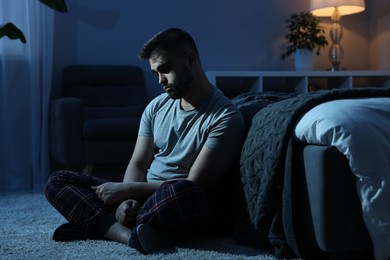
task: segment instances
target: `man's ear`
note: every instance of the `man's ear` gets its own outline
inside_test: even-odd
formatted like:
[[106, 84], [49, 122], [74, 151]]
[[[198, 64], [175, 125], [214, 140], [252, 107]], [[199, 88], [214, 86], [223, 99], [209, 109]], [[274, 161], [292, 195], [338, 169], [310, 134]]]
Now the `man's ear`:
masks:
[[187, 56], [187, 59], [190, 66], [194, 66], [197, 58], [196, 54], [192, 51], [190, 51]]

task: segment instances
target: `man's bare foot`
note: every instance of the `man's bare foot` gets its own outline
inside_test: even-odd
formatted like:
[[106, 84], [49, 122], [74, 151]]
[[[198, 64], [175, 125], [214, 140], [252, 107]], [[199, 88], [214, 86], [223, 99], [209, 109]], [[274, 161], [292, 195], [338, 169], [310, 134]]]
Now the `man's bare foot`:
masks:
[[115, 215], [118, 222], [123, 225], [130, 228], [134, 228], [134, 227], [136, 223], [136, 218], [138, 214], [138, 211], [141, 205], [138, 201], [131, 199], [130, 199], [121, 203], [119, 207], [117, 208], [116, 215]]
[[130, 228], [124, 226], [118, 222], [116, 222], [111, 226], [110, 226], [104, 234], [105, 237], [111, 240], [116, 241], [123, 244], [128, 245], [132, 231]]

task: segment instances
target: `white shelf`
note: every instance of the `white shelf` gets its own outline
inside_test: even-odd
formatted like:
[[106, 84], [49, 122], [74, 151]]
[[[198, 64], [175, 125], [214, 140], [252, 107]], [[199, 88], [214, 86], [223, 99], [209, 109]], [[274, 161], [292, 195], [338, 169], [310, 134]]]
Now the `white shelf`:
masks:
[[270, 91], [287, 92], [304, 93], [311, 90], [343, 88], [374, 87], [383, 87], [390, 86], [390, 71], [207, 71], [206, 74], [210, 82], [221, 89], [229, 98], [244, 92], [259, 92]]

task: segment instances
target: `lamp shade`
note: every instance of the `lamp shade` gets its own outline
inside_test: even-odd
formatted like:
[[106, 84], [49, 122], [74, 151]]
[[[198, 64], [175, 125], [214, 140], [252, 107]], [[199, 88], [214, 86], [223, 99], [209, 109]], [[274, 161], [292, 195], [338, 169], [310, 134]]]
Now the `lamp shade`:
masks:
[[311, 0], [310, 3], [310, 9], [313, 14], [313, 15], [322, 17], [331, 16], [332, 16], [335, 7], [338, 7], [338, 9], [341, 15], [347, 15], [361, 12], [365, 10], [365, 4], [364, 0]]

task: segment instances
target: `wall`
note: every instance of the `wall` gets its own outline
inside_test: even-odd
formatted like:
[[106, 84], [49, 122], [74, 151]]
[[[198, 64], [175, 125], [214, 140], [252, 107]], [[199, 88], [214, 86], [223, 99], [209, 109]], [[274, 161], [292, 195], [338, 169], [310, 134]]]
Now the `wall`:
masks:
[[[309, 7], [309, 0], [254, 0], [238, 1], [234, 0], [216, 1], [205, 0], [189, 1], [168, 0], [164, 1], [151, 0], [139, 1], [117, 0], [106, 1], [86, 0], [80, 1], [68, 0], [69, 14], [56, 14], [55, 21], [54, 80], [54, 96], [59, 94], [58, 89], [60, 78], [60, 74], [64, 66], [74, 63], [111, 64], [133, 64], [141, 66], [145, 71], [150, 97], [154, 96], [161, 91], [149, 69], [147, 62], [139, 60], [137, 56], [138, 51], [144, 42], [153, 34], [168, 27], [180, 27], [190, 32], [196, 38], [205, 70], [293, 70], [292, 58], [282, 61], [280, 57], [284, 43], [285, 25], [284, 21], [292, 12], [307, 11]], [[349, 69], [368, 69], [370, 65], [369, 56], [369, 21], [370, 13], [368, 5], [367, 11], [360, 14], [343, 17], [344, 34], [343, 43], [345, 51], [345, 59], [342, 65]], [[329, 65], [326, 49], [317, 59], [315, 68], [319, 70], [326, 69]], [[328, 31], [329, 23], [329, 18], [323, 18], [324, 26]]]
[[370, 31], [371, 32], [370, 39], [371, 39], [370, 46], [370, 69], [383, 69], [390, 70], [390, 10], [390, 0], [376, 0], [372, 2], [371, 16]]

